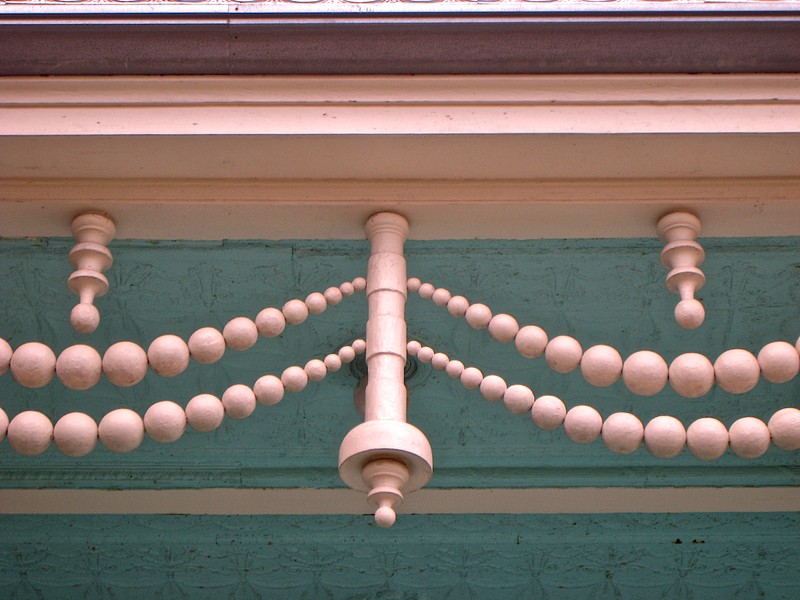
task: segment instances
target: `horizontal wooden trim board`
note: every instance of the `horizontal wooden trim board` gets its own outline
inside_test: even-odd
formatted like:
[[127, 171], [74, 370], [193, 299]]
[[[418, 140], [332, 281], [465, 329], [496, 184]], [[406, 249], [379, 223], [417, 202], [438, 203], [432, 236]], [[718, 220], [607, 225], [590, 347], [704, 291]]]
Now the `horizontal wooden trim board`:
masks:
[[[458, 489], [424, 489], [407, 496], [397, 512], [411, 514], [522, 514], [603, 513], [770, 512], [800, 511], [800, 487], [616, 488]], [[0, 489], [0, 514], [227, 514], [236, 515], [259, 514], [360, 514], [371, 512], [363, 494], [345, 489], [238, 489], [215, 488], [191, 490], [148, 490]]]

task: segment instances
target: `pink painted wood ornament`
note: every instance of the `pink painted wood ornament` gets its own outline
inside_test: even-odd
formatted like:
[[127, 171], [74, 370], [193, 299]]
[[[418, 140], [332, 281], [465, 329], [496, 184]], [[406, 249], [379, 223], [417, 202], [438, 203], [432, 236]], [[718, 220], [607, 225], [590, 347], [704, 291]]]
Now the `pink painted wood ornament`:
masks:
[[185, 371], [188, 366], [190, 357], [190, 352], [186, 343], [180, 337], [169, 334], [160, 336], [153, 341], [148, 348], [147, 353], [147, 359], [154, 372], [163, 377], [174, 377]]
[[222, 332], [227, 346], [233, 350], [238, 351], [244, 351], [254, 346], [258, 340], [259, 332], [256, 323], [251, 319], [244, 317], [237, 317], [228, 321]]
[[106, 414], [98, 425], [98, 434], [101, 442], [109, 451], [117, 453], [127, 453], [139, 447], [144, 439], [144, 424], [140, 416], [130, 409], [123, 408], [114, 410]]
[[114, 344], [107, 349], [103, 357], [102, 364], [104, 374], [111, 383], [119, 387], [130, 387], [140, 382], [147, 375], [148, 361], [147, 355], [143, 349], [133, 342], [123, 341]]
[[544, 430], [554, 430], [560, 427], [564, 421], [567, 411], [563, 401], [557, 397], [550, 395], [545, 395], [537, 398], [534, 402], [531, 411], [532, 422], [538, 427]]
[[187, 343], [191, 358], [200, 364], [206, 365], [214, 363], [221, 359], [225, 352], [226, 348], [226, 340], [222, 333], [218, 330], [212, 327], [205, 327], [195, 331], [190, 337]]
[[53, 434], [55, 443], [60, 452], [71, 457], [81, 457], [89, 454], [95, 449], [98, 439], [98, 428], [93, 418], [85, 413], [73, 412], [62, 416], [55, 425]]
[[254, 390], [243, 384], [236, 384], [227, 388], [223, 394], [221, 400], [227, 415], [232, 418], [239, 420], [249, 417], [255, 411], [257, 399]]
[[45, 452], [50, 445], [53, 434], [53, 426], [49, 418], [40, 412], [28, 410], [20, 413], [10, 420], [7, 430], [8, 442], [15, 451], [26, 456], [34, 456]]
[[21, 345], [14, 352], [10, 361], [10, 369], [13, 377], [21, 385], [31, 388], [39, 388], [48, 384], [54, 378], [56, 367], [56, 357], [52, 350], [44, 344], [37, 342], [30, 342]]
[[168, 400], [164, 400], [156, 403], [149, 407], [145, 414], [143, 419], [145, 431], [154, 441], [161, 443], [170, 443], [176, 441], [184, 434], [187, 420], [186, 415], [183, 408], [176, 403]]
[[191, 399], [187, 404], [185, 411], [186, 419], [189, 425], [195, 430], [201, 432], [209, 432], [215, 430], [222, 424], [225, 414], [225, 408], [220, 399], [211, 394], [199, 394]]
[[647, 425], [644, 430], [644, 440], [647, 450], [654, 456], [658, 458], [672, 458], [679, 455], [684, 449], [686, 445], [686, 431], [682, 423], [674, 417], [664, 415], [653, 418]]

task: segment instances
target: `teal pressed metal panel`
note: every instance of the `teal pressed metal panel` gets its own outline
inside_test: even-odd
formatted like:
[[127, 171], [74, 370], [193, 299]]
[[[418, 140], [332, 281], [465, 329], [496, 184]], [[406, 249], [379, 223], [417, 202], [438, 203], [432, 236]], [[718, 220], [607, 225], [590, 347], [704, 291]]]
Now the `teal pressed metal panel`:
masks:
[[0, 597], [16, 599], [137, 599], [150, 598], [271, 600], [322, 599], [469, 599], [514, 600], [529, 599], [584, 600], [588, 599], [685, 600], [794, 600], [800, 596], [800, 524], [797, 513], [674, 515], [404, 515], [390, 531], [376, 528], [368, 516], [135, 516], [0, 516]]
[[[705, 325], [693, 332], [682, 331], [671, 318], [676, 297], [665, 290], [658, 240], [588, 240], [408, 242], [409, 273], [516, 317], [521, 324], [538, 323], [552, 336], [570, 333], [587, 346], [603, 342], [617, 347], [624, 356], [646, 347], [660, 352], [669, 360], [682, 352], [699, 351], [713, 359], [726, 348], [741, 347], [757, 352], [766, 342], [782, 339], [794, 342], [800, 334], [800, 238], [761, 238], [753, 239], [705, 239], [707, 285], [701, 292], [708, 314]], [[110, 271], [111, 293], [97, 301], [103, 318], [99, 330], [88, 337], [72, 332], [66, 319], [76, 299], [65, 288], [71, 239], [43, 240], [0, 240], [1, 335], [15, 347], [33, 339], [45, 342], [57, 352], [74, 343], [89, 343], [101, 352], [113, 342], [128, 339], [145, 346], [158, 335], [172, 332], [186, 339], [197, 328], [209, 325], [221, 328], [230, 317], [256, 315], [258, 311], [365, 274], [368, 245], [360, 241], [210, 242], [119, 241], [111, 244], [116, 262]], [[261, 406], [245, 421], [226, 420], [218, 431], [206, 434], [190, 431], [174, 444], [161, 445], [149, 440], [131, 454], [114, 455], [101, 448], [81, 460], [60, 456], [54, 447], [33, 459], [14, 454], [6, 442], [0, 446], [0, 485], [7, 487], [339, 487], [336, 464], [339, 441], [360, 420], [351, 403], [355, 378], [345, 369], [270, 408]], [[411, 380], [409, 419], [426, 433], [433, 447], [436, 470], [430, 487], [486, 487], [605, 485], [798, 485], [800, 479], [799, 454], [773, 448], [756, 460], [743, 460], [729, 453], [715, 463], [703, 463], [686, 452], [673, 460], [656, 460], [643, 449], [629, 456], [614, 456], [598, 441], [585, 447], [568, 441], [562, 431], [540, 432], [524, 417], [514, 416], [423, 364]], [[229, 352], [212, 366], [194, 365], [172, 380], [150, 375], [134, 388], [118, 389], [105, 382], [86, 392], [69, 391], [57, 379], [41, 390], [23, 389], [7, 374], [0, 378], [0, 404], [10, 416], [27, 409], [41, 410], [54, 420], [76, 409], [98, 418], [114, 408], [129, 407], [142, 414], [151, 403], [168, 398], [183, 404], [199, 392], [219, 395], [232, 383], [252, 384], [259, 376], [321, 356], [365, 333], [366, 304], [359, 294], [273, 339], [261, 339], [251, 351]], [[409, 336], [513, 383], [529, 384], [536, 394], [555, 394], [569, 405], [592, 404], [604, 415], [626, 409], [643, 419], [670, 413], [688, 423], [701, 416], [714, 415], [728, 425], [744, 415], [767, 419], [778, 408], [800, 405], [798, 380], [779, 385], [763, 382], [749, 394], [735, 396], [716, 389], [702, 399], [684, 399], [667, 389], [650, 399], [631, 395], [620, 382], [605, 390], [587, 385], [578, 372], [562, 375], [551, 372], [542, 359], [528, 360], [430, 303], [412, 294], [407, 309]]]
[[[798, 599], [800, 523], [796, 513], [738, 513], [734, 514], [546, 515], [402, 515], [392, 530], [377, 530], [370, 516], [0, 515], [0, 598], [454, 598], [725, 598]], [[545, 328], [551, 335], [574, 334], [585, 346], [607, 342], [626, 354], [648, 347], [670, 359], [682, 352], [699, 350], [712, 358], [729, 347], [759, 348], [773, 339], [795, 341], [800, 333], [800, 238], [704, 240], [708, 283], [701, 293], [709, 315], [700, 330], [685, 333], [671, 319], [676, 297], [665, 290], [657, 240], [477, 241], [407, 243], [409, 273]], [[89, 343], [102, 352], [110, 344], [127, 338], [145, 346], [156, 336], [171, 332], [186, 338], [197, 328], [248, 315], [365, 274], [367, 242], [114, 242], [110, 294], [98, 300], [103, 319], [95, 335], [73, 334], [66, 321], [75, 298], [66, 291], [68, 239], [0, 240], [0, 334], [14, 346], [39, 339], [59, 351], [73, 343]], [[114, 455], [101, 448], [82, 460], [63, 457], [54, 448], [32, 459], [14, 454], [7, 443], [0, 444], [0, 485], [6, 487], [172, 488], [177, 487], [340, 487], [336, 472], [338, 443], [360, 419], [352, 406], [354, 378], [346, 368], [244, 421], [226, 420], [217, 432], [188, 432], [174, 444], [160, 445], [148, 440], [131, 454]], [[773, 448], [763, 457], [748, 461], [729, 454], [706, 464], [685, 453], [673, 460], [657, 460], [642, 449], [629, 456], [612, 455], [599, 440], [587, 446], [573, 444], [560, 432], [543, 432], [423, 364], [410, 381], [410, 418], [431, 440], [436, 467], [430, 487], [799, 485], [799, 455]], [[172, 399], [183, 404], [200, 392], [214, 393], [322, 355], [365, 333], [366, 301], [358, 295], [272, 340], [262, 340], [249, 352], [230, 352], [215, 366], [195, 365], [173, 380], [152, 375], [131, 389], [116, 389], [104, 382], [86, 393], [67, 390], [57, 380], [39, 391], [22, 388], [7, 374], [0, 378], [0, 404], [11, 416], [25, 409], [41, 410], [55, 419], [77, 409], [98, 418], [121, 405], [143, 413], [155, 400]], [[651, 399], [634, 397], [619, 383], [604, 390], [587, 385], [578, 372], [562, 376], [548, 370], [542, 359], [527, 360], [413, 294], [407, 308], [410, 336], [484, 370], [563, 398], [569, 406], [588, 402], [605, 415], [627, 409], [645, 420], [658, 414], [674, 414], [686, 422], [711, 414], [728, 424], [746, 414], [766, 418], [780, 407], [800, 406], [799, 381], [778, 385], [763, 382], [750, 393], [736, 397], [716, 389], [703, 399], [682, 399], [667, 389]]]

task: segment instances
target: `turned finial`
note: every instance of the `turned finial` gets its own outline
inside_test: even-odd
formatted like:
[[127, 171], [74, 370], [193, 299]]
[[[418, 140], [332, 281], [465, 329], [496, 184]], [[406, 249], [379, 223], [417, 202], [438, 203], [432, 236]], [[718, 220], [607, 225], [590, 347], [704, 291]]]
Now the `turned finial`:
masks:
[[666, 244], [661, 253], [661, 264], [669, 270], [666, 279], [666, 286], [671, 292], [679, 294], [681, 298], [675, 309], [675, 319], [683, 329], [696, 329], [703, 323], [705, 316], [705, 308], [695, 297], [695, 293], [705, 285], [705, 276], [698, 266], [704, 261], [704, 249], [695, 241], [701, 230], [700, 220], [693, 214], [686, 212], [673, 212], [662, 217], [657, 223], [657, 233]]
[[409, 471], [405, 464], [398, 460], [390, 458], [383, 458], [370, 461], [362, 468], [362, 477], [370, 488], [368, 495], [368, 501], [377, 507], [375, 514], [375, 523], [381, 527], [387, 528], [392, 526], [396, 519], [395, 506], [402, 502], [403, 498], [402, 490], [409, 481]]
[[116, 231], [114, 221], [106, 214], [96, 211], [88, 211], [78, 215], [73, 219], [71, 229], [74, 237], [78, 243], [69, 252], [69, 262], [76, 269], [68, 279], [68, 289], [79, 297], [79, 303], [71, 310], [70, 320], [72, 327], [80, 333], [91, 333], [99, 326], [100, 316], [98, 309], [94, 305], [94, 298], [108, 293], [109, 283], [103, 274], [113, 263], [112, 255], [107, 246], [114, 236]]

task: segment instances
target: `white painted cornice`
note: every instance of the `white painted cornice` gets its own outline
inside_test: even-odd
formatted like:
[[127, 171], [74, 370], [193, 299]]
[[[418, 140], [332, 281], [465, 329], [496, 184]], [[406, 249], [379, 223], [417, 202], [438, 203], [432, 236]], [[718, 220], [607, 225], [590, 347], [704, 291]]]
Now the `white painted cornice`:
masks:
[[665, 76], [611, 76], [241, 77], [82, 77], [0, 78], [0, 200], [2, 237], [68, 235], [67, 224], [75, 212], [88, 208], [106, 209], [118, 218], [120, 238], [358, 238], [365, 217], [378, 210], [400, 210], [412, 220], [412, 238], [650, 237], [658, 216], [679, 207], [698, 211], [708, 236], [800, 235], [800, 75]]
[[181, 135], [352, 135], [563, 134], [745, 133], [754, 134], [798, 133], [800, 110], [800, 75], [669, 76], [604, 76], [589, 76], [257, 77], [126, 77], [0, 78], [0, 129], [4, 135], [22, 136]]

